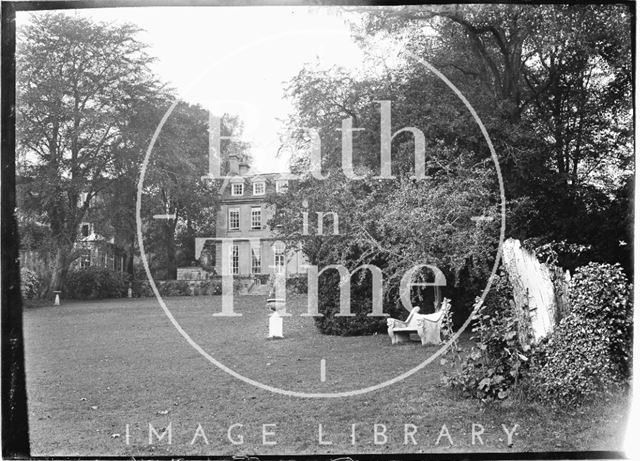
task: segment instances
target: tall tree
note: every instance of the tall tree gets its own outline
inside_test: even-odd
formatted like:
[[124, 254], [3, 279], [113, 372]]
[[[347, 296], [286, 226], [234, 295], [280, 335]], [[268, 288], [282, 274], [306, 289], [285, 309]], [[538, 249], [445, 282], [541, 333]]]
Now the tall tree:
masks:
[[[198, 235], [210, 236], [215, 234], [215, 215], [218, 205], [218, 183], [201, 179], [208, 171], [209, 114], [203, 107], [179, 101], [162, 129], [150, 157], [144, 183], [143, 210], [147, 232], [145, 245], [155, 257], [154, 269], [162, 269], [156, 276], [176, 279], [178, 255], [183, 255], [182, 263], [191, 264], [194, 259], [194, 238]], [[238, 138], [242, 127], [238, 117], [224, 115], [221, 121], [221, 136], [232, 136]], [[247, 145], [241, 141], [225, 139], [221, 144], [222, 155], [226, 155], [231, 151], [239, 153], [247, 159], [246, 151]], [[168, 219], [153, 219], [154, 215], [174, 216]], [[164, 112], [170, 104], [155, 109]], [[174, 101], [170, 98], [167, 103]]]
[[[385, 30], [393, 35], [403, 33], [411, 51], [432, 62], [470, 95], [483, 94], [488, 98], [483, 105], [491, 109], [483, 115], [488, 118], [496, 114], [516, 129], [529, 129], [543, 141], [542, 146], [551, 160], [550, 164], [567, 184], [590, 180], [600, 166], [628, 169], [631, 149], [631, 15], [628, 7], [621, 5], [434, 5], [370, 9], [361, 24], [354, 24], [354, 28], [369, 33]], [[517, 155], [517, 146], [503, 145], [508, 153], [503, 160]]]
[[[518, 237], [592, 244], [600, 249], [596, 259], [617, 258], [611, 250], [627, 232], [618, 223], [606, 224], [607, 232], [595, 230], [594, 223], [621, 210], [611, 204], [630, 173], [629, 17], [624, 7], [495, 5], [413, 6], [368, 9], [364, 21], [352, 25], [358, 30], [364, 50], [381, 42], [374, 32], [386, 31], [406, 45], [413, 55], [427, 60], [441, 70], [464, 94], [481, 117], [496, 146], [509, 200], [506, 232]], [[288, 90], [296, 109], [290, 121], [298, 154], [294, 167], [300, 172], [311, 167], [309, 133], [295, 127], [313, 127], [320, 131], [323, 172], [333, 174], [328, 180], [302, 180], [293, 194], [306, 197], [311, 217], [314, 211], [335, 211], [340, 214], [341, 236], [326, 238], [301, 236], [300, 200], [289, 197], [294, 205], [290, 210], [281, 198], [275, 221], [283, 235], [302, 239], [310, 260], [321, 265], [339, 261], [351, 268], [366, 262], [380, 265], [392, 281], [412, 263], [431, 261], [456, 278], [464, 278], [467, 288], [486, 279], [497, 244], [497, 223], [474, 226], [472, 216], [497, 216], [496, 198], [497, 180], [486, 143], [468, 111], [443, 83], [412, 57], [401, 57], [394, 66], [363, 77], [340, 69], [321, 71], [305, 68], [292, 81]], [[402, 127], [417, 127], [425, 133], [427, 179], [413, 183], [402, 175], [413, 170], [414, 138], [405, 132], [393, 141], [392, 168], [397, 180], [371, 181], [370, 171], [379, 172], [380, 100], [391, 101], [392, 133]], [[345, 181], [340, 170], [342, 146], [339, 129], [344, 118], [353, 119], [353, 169], [365, 179]], [[387, 294], [394, 298], [394, 283], [387, 285]]]
[[[463, 277], [472, 278], [475, 283], [486, 281], [496, 254], [499, 220], [478, 226], [472, 217], [498, 217], [497, 194], [491, 192], [495, 179], [495, 170], [487, 167], [487, 147], [476, 153], [478, 132], [470, 128], [469, 115], [455, 98], [443, 98], [441, 84], [435, 79], [416, 78], [415, 69], [391, 71], [377, 77], [354, 75], [340, 69], [321, 71], [306, 68], [290, 82], [288, 91], [296, 109], [290, 119], [294, 149], [298, 153], [293, 170], [304, 177], [285, 196], [272, 196], [277, 212], [270, 225], [291, 245], [303, 241], [302, 249], [312, 263], [322, 267], [331, 264], [342, 264], [351, 271], [363, 264], [373, 264], [381, 269], [385, 278], [384, 293], [389, 313], [399, 308], [399, 287], [401, 278], [409, 268], [422, 264], [433, 264], [445, 273], [449, 291]], [[395, 178], [376, 179], [380, 172], [381, 100], [389, 101], [393, 131], [410, 126], [423, 130], [426, 140], [425, 179], [411, 179], [411, 174], [416, 172], [414, 138], [410, 133], [401, 133], [393, 141], [391, 170]], [[364, 276], [353, 281], [359, 295], [354, 294], [353, 310], [360, 316], [353, 322], [337, 318], [336, 322], [347, 322], [349, 331], [360, 332], [359, 322], [368, 322], [366, 316], [371, 298], [365, 294], [371, 282]], [[323, 180], [312, 178], [308, 173], [312, 164], [309, 132], [295, 127], [311, 127], [317, 130], [321, 138], [322, 172], [327, 178]], [[315, 236], [316, 212], [335, 212], [339, 219], [339, 235], [326, 235], [331, 224], [324, 222], [325, 236]], [[341, 128], [344, 119], [350, 119], [354, 129], [352, 147], [353, 172], [343, 162], [344, 149]], [[308, 211], [310, 235], [304, 235], [301, 210]], [[331, 280], [321, 278], [320, 289], [326, 289]], [[422, 294], [414, 290], [414, 302]], [[330, 301], [323, 300], [323, 308], [328, 308]], [[354, 172], [360, 179], [349, 178]]]
[[32, 15], [29, 24], [19, 32], [17, 52], [17, 121], [19, 164], [19, 174], [25, 178], [24, 185], [30, 198], [23, 204], [43, 211], [51, 232], [55, 249], [55, 263], [49, 290], [60, 290], [70, 263], [77, 257], [73, 250], [79, 227], [93, 197], [105, 189], [121, 172], [117, 170], [113, 146], [118, 140], [118, 128], [134, 102], [157, 90], [158, 84], [148, 68], [151, 59], [147, 54], [145, 45], [135, 39], [138, 29], [131, 25], [109, 25], [61, 13]]
[[[631, 75], [631, 11], [627, 5], [446, 5], [442, 6], [412, 6], [370, 9], [364, 22], [353, 24], [357, 30], [369, 33], [384, 31], [405, 40], [411, 51], [438, 67], [467, 95], [487, 126], [496, 146], [509, 198], [514, 199], [517, 212], [509, 222], [512, 235], [522, 238], [534, 237], [594, 244], [598, 257], [610, 261], [611, 248], [618, 244], [617, 240], [601, 241], [591, 224], [605, 214], [633, 171]], [[614, 236], [621, 233], [618, 222], [606, 222], [608, 230], [604, 235]], [[412, 72], [411, 81], [420, 82], [419, 72]]]

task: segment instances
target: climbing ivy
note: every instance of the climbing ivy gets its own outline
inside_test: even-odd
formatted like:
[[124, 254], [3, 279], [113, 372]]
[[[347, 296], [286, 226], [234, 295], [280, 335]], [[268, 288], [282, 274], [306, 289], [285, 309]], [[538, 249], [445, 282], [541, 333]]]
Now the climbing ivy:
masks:
[[506, 273], [501, 273], [496, 279], [483, 304], [472, 318], [473, 323], [471, 339], [473, 343], [472, 347], [464, 352], [456, 345], [450, 349], [448, 356], [442, 362], [450, 365], [451, 371], [443, 374], [443, 383], [467, 397], [477, 398], [483, 401], [502, 400], [509, 396], [513, 386], [520, 380], [528, 364], [528, 355], [518, 340], [518, 324], [511, 305], [512, 299], [512, 289]]

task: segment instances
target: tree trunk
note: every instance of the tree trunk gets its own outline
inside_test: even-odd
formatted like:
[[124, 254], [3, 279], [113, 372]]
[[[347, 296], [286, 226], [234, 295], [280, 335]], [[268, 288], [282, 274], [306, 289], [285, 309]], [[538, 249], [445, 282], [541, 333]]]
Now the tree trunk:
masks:
[[133, 281], [134, 275], [134, 265], [135, 249], [135, 245], [136, 239], [133, 233], [129, 239], [129, 243], [125, 246], [126, 256], [124, 264], [123, 271], [130, 275], [130, 281]]
[[133, 249], [131, 249], [127, 254], [126, 264], [125, 266], [125, 270], [131, 277], [131, 279], [133, 279], [134, 273], [134, 258]]
[[[563, 276], [557, 276], [563, 272], [558, 268], [551, 268], [544, 264], [540, 263], [534, 253], [522, 248], [518, 240], [508, 239], [503, 243], [503, 262], [513, 288], [515, 314], [519, 320], [519, 338], [523, 346], [530, 343], [530, 338], [536, 343], [546, 336], [552, 331], [567, 307], [567, 286]], [[556, 285], [563, 288], [557, 290]]]
[[70, 262], [70, 257], [73, 247], [68, 245], [58, 246], [56, 253], [50, 284], [45, 295], [47, 297], [51, 297], [54, 291], [61, 291], [67, 274]]
[[187, 221], [187, 237], [184, 248], [186, 258], [188, 265], [195, 261], [195, 231], [192, 222], [189, 218]]
[[168, 223], [165, 228], [165, 238], [167, 261], [167, 278], [170, 280], [177, 280], [176, 254], [176, 247], [174, 237], [174, 229], [175, 227]]

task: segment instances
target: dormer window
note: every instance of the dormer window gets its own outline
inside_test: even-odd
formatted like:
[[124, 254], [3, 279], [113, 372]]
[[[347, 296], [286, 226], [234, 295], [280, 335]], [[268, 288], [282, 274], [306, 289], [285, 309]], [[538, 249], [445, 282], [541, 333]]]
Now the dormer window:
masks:
[[286, 180], [279, 180], [277, 181], [276, 182], [276, 192], [279, 193], [283, 193], [287, 192], [288, 188], [288, 181]]
[[231, 195], [234, 196], [242, 196], [244, 192], [244, 184], [242, 183], [232, 183], [231, 186]]
[[253, 195], [265, 195], [265, 182], [260, 181], [262, 182], [257, 182], [253, 183]]

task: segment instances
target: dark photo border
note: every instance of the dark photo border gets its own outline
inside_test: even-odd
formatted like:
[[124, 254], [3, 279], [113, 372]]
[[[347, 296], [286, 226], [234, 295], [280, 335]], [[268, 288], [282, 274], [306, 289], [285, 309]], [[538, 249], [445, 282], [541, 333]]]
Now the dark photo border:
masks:
[[[23, 309], [20, 287], [19, 254], [19, 238], [15, 213], [16, 199], [15, 133], [16, 67], [16, 11], [27, 11], [65, 9], [130, 7], [189, 6], [298, 5], [393, 5], [398, 3], [387, 1], [363, 1], [301, 0], [292, 1], [244, 0], [175, 0], [131, 1], [104, 0], [100, 1], [28, 1], [2, 2], [2, 25], [1, 140], [1, 230], [2, 234], [0, 253], [2, 268], [1, 276], [2, 296], [1, 316], [2, 332], [2, 457], [16, 459], [96, 459], [92, 457], [32, 457], [29, 448], [28, 405], [26, 390], [22, 320]], [[444, 460], [463, 459], [476, 459], [480, 460], [501, 459], [627, 459], [622, 451], [597, 451], [563, 452], [512, 452], [430, 454], [345, 455], [289, 456], [256, 456], [233, 457], [233, 459], [354, 459], [363, 460], [386, 459], [440, 459]], [[635, 44], [635, 3], [631, 1], [606, 2], [584, 2], [602, 4], [612, 3], [629, 5], [632, 16], [632, 39]], [[189, 456], [180, 456], [181, 459], [231, 459], [231, 457]], [[175, 459], [177, 456], [141, 456], [136, 459]], [[542, 3], [576, 3], [551, 1], [533, 2], [524, 1], [515, 3], [537, 4]], [[102, 459], [133, 459], [126, 456], [115, 456]], [[505, 3], [501, 2], [455, 2], [460, 3]], [[635, 45], [632, 52], [635, 73]], [[428, 3], [454, 3], [441, 0]], [[406, 1], [402, 4], [423, 3]]]

